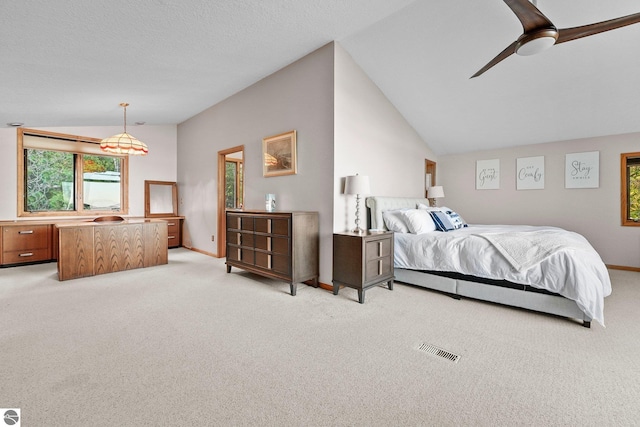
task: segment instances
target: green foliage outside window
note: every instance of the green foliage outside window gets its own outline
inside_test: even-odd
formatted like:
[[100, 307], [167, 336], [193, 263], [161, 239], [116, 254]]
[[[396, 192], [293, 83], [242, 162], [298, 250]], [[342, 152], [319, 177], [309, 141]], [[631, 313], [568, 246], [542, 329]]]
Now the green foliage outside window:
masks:
[[629, 218], [635, 220], [640, 218], [640, 165], [628, 166], [628, 176]]
[[236, 208], [236, 190], [237, 163], [233, 162], [226, 162], [225, 169], [225, 208]]
[[243, 162], [227, 161], [225, 164], [225, 208], [232, 209], [242, 208], [243, 202], [242, 198], [243, 196]]
[[32, 212], [43, 211], [61, 211], [68, 210], [72, 211], [75, 209], [74, 202], [75, 198], [73, 193], [74, 175], [74, 154], [63, 152], [35, 150], [29, 149], [26, 153], [26, 187], [25, 210]]
[[[25, 173], [26, 179], [25, 210], [29, 212], [68, 211], [76, 211], [75, 200], [75, 164], [76, 156], [82, 156], [82, 174], [98, 174], [110, 172], [116, 173], [116, 178], [112, 177], [103, 179], [99, 178], [87, 179], [84, 186], [84, 196], [87, 196], [89, 182], [102, 183], [113, 183], [112, 190], [107, 190], [119, 210], [120, 190], [120, 179], [121, 159], [109, 156], [87, 155], [76, 154], [68, 152], [25, 149]], [[90, 205], [85, 201], [84, 209], [91, 209]]]

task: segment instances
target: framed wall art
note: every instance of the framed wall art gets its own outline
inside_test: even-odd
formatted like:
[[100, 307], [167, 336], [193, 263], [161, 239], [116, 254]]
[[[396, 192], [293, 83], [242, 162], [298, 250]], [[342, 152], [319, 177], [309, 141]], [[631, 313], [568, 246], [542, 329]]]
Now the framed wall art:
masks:
[[493, 159], [491, 160], [478, 160], [476, 163], [476, 190], [495, 189], [500, 189], [500, 159]]
[[293, 130], [288, 132], [273, 136], [263, 138], [263, 176], [268, 177], [297, 174], [296, 131]]
[[587, 152], [566, 154], [565, 161], [565, 188], [599, 188], [599, 150], [592, 152]]
[[544, 180], [545, 176], [544, 161], [544, 156], [538, 156], [534, 157], [517, 158], [516, 163], [516, 186], [517, 190], [544, 189]]

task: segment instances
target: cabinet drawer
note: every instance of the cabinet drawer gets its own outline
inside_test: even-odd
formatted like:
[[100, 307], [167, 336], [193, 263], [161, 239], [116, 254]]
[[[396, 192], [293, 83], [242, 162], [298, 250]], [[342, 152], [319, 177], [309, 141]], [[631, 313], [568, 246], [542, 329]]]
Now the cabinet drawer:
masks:
[[180, 225], [179, 221], [168, 221], [168, 246], [171, 247], [179, 246], [181, 241], [180, 231]]
[[265, 252], [256, 252], [255, 257], [255, 265], [259, 267], [283, 274], [288, 275], [290, 274], [289, 266], [290, 262], [290, 258], [288, 256], [264, 253]]
[[375, 240], [367, 241], [365, 251], [366, 260], [369, 261], [373, 260], [377, 258], [386, 257], [390, 256], [391, 252], [391, 239], [379, 239]]
[[255, 218], [255, 232], [268, 233], [273, 235], [288, 236], [289, 234], [289, 220], [286, 218]]
[[240, 246], [254, 247], [254, 235], [250, 233], [235, 232], [229, 231], [227, 233], [227, 243]]
[[43, 249], [47, 250], [51, 244], [50, 226], [46, 225], [24, 225], [22, 226], [7, 226], [3, 227], [2, 246], [4, 252], [23, 251], [31, 251], [37, 249]]
[[275, 253], [284, 254], [289, 254], [289, 239], [282, 237], [272, 237], [268, 236], [256, 235], [255, 238], [255, 248]]
[[229, 246], [227, 252], [227, 258], [230, 260], [246, 263], [244, 264], [254, 265], [255, 261], [254, 256], [254, 252], [253, 250], [240, 247]]
[[391, 258], [389, 257], [382, 258], [367, 262], [366, 266], [365, 275], [365, 282], [373, 280], [379, 277], [387, 276], [391, 274]]
[[49, 248], [39, 248], [41, 249], [26, 250], [6, 252], [3, 253], [2, 258], [3, 264], [11, 264], [32, 262], [39, 261], [43, 261], [51, 259]]

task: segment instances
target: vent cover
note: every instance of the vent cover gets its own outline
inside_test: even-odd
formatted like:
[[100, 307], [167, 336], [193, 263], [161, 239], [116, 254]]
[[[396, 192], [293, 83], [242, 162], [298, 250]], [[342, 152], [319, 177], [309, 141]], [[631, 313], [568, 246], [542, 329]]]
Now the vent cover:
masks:
[[432, 354], [436, 356], [441, 357], [452, 362], [457, 363], [460, 358], [460, 356], [430, 344], [423, 343], [417, 348], [421, 351]]

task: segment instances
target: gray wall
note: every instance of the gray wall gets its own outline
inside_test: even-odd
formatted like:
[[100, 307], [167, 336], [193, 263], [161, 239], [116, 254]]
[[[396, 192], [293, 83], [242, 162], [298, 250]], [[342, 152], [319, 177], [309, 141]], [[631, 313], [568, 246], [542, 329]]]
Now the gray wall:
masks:
[[[275, 193], [278, 210], [306, 210], [319, 212], [321, 240], [320, 257], [320, 280], [325, 283], [331, 283], [332, 224], [333, 212], [332, 198], [333, 154], [333, 43], [323, 47], [184, 122], [178, 126], [178, 178], [181, 195], [180, 213], [186, 216], [185, 224], [187, 244], [194, 248], [212, 253], [217, 253], [217, 242], [211, 242], [211, 235], [217, 235], [217, 151], [240, 145], [245, 145], [245, 209], [264, 209], [264, 197], [266, 193]], [[298, 174], [278, 177], [263, 177], [262, 160], [262, 138], [293, 130], [297, 131]]]
[[[500, 150], [483, 151], [465, 154], [441, 156], [437, 164], [438, 180], [444, 187], [446, 198], [439, 203], [458, 211], [469, 223], [553, 225], [578, 232], [587, 238], [608, 265], [640, 267], [640, 227], [622, 227], [620, 207], [620, 154], [626, 152], [637, 152], [640, 134], [619, 135], [514, 147]], [[565, 189], [564, 177], [566, 153], [600, 151], [600, 188], [590, 189]], [[515, 178], [517, 157], [545, 156], [545, 188], [541, 190], [516, 190]], [[501, 179], [499, 190], [475, 190], [476, 160], [500, 159]]]
[[[424, 197], [425, 187], [425, 159], [436, 160], [436, 157], [422, 139], [379, 89], [341, 46], [336, 43], [335, 64], [335, 107], [334, 218], [334, 231], [342, 231], [355, 228], [355, 196], [343, 194], [344, 178], [350, 175], [361, 174], [370, 176], [371, 194], [382, 196]], [[361, 220], [361, 227], [365, 228], [364, 203], [362, 203], [360, 216]]]

